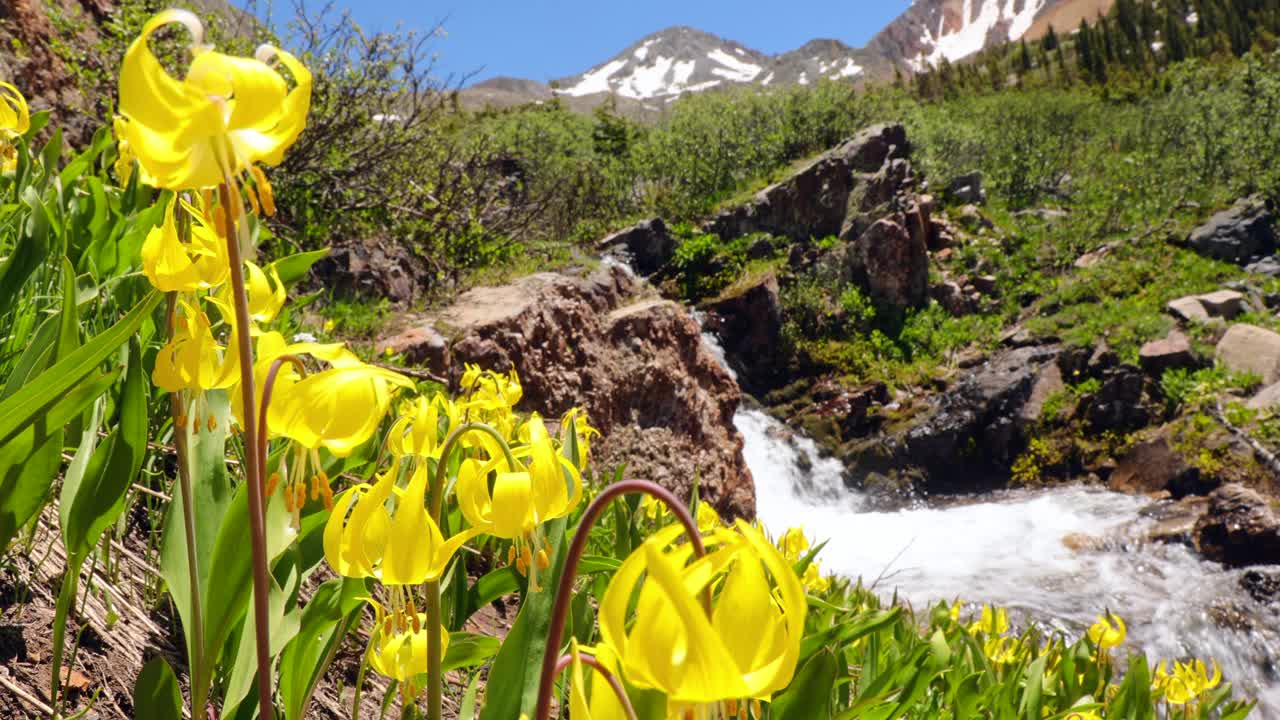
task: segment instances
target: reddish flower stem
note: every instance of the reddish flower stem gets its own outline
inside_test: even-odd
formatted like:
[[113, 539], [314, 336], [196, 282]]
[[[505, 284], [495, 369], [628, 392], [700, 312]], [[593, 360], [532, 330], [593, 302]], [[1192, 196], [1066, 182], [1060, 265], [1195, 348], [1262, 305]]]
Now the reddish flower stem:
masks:
[[268, 410], [272, 399], [275, 382], [279, 372], [285, 363], [291, 363], [294, 367], [304, 378], [308, 374], [302, 359], [295, 355], [284, 355], [273, 361], [265, 378], [259, 417], [258, 439], [259, 467], [263, 473], [267, 466], [267, 460], [269, 440], [268, 419]]
[[[541, 671], [538, 697], [534, 716], [535, 720], [549, 720], [551, 699], [557, 673], [557, 663], [578, 568], [589, 538], [591, 528], [615, 498], [630, 493], [644, 493], [664, 502], [684, 527], [697, 557], [705, 556], [706, 550], [693, 517], [675, 495], [668, 490], [652, 482], [640, 480], [626, 480], [611, 485], [604, 489], [587, 508], [577, 528], [566, 558], [558, 583]], [[704, 596], [704, 602], [709, 608], [709, 598]]]
[[253, 356], [250, 333], [250, 321], [239, 238], [235, 230], [243, 218], [232, 210], [233, 181], [228, 176], [219, 189], [220, 201], [229, 219], [227, 242], [240, 364], [243, 411], [241, 419], [245, 448], [245, 466], [248, 485], [248, 504], [253, 566], [253, 594], [257, 660], [257, 688], [259, 696], [260, 720], [273, 720], [272, 683], [268, 594], [270, 586], [266, 542], [262, 472], [254, 407], [256, 398]]

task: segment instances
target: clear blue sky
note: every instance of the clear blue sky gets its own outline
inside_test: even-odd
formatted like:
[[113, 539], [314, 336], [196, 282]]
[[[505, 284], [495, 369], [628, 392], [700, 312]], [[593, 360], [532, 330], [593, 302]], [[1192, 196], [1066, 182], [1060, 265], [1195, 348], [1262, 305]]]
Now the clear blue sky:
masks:
[[[579, 0], [337, 0], [338, 7], [349, 7], [366, 29], [393, 29], [398, 22], [409, 28], [428, 29], [444, 18], [447, 35], [436, 43], [441, 71], [459, 75], [478, 72], [473, 81], [504, 75], [545, 81], [581, 72], [609, 58], [643, 36], [671, 25], [689, 25], [771, 54], [787, 51], [815, 38], [835, 38], [857, 48], [910, 5], [910, 0], [629, 0], [607, 2]], [[311, 0], [311, 5], [319, 7], [320, 0]], [[276, 1], [277, 9], [289, 3]]]

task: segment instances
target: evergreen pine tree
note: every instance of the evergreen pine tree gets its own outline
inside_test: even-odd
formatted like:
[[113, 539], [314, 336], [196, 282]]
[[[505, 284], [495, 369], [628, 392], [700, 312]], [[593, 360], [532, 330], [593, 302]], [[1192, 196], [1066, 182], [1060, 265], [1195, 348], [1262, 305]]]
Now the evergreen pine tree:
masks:
[[1047, 52], [1053, 51], [1059, 49], [1059, 40], [1054, 28], [1051, 23], [1048, 27], [1046, 32], [1041, 41], [1042, 49]]
[[1180, 62], [1186, 59], [1189, 55], [1188, 39], [1184, 19], [1178, 15], [1179, 11], [1173, 8], [1168, 8], [1165, 14], [1165, 22], [1163, 32], [1164, 49], [1165, 55], [1169, 62]]

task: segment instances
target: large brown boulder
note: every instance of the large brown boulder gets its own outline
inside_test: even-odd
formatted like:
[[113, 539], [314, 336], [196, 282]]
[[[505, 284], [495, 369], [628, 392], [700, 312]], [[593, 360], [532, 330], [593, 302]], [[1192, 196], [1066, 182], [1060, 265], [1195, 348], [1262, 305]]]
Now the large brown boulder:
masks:
[[1167, 491], [1175, 497], [1181, 497], [1213, 488], [1211, 483], [1202, 482], [1199, 469], [1189, 464], [1183, 456], [1170, 444], [1167, 433], [1159, 433], [1152, 438], [1135, 443], [1119, 460], [1115, 470], [1107, 480], [1111, 489], [1132, 494], [1152, 494]]
[[1196, 524], [1195, 532], [1198, 546], [1202, 554], [1208, 558], [1235, 567], [1280, 564], [1280, 516], [1267, 500], [1256, 491], [1237, 484], [1227, 484], [1210, 494], [1209, 509]]
[[646, 295], [646, 286], [618, 266], [605, 266], [585, 278], [542, 272], [503, 286], [476, 288], [462, 294], [452, 306], [417, 322], [401, 335], [429, 325], [447, 339], [448, 364], [430, 369], [456, 380], [467, 362], [498, 370], [515, 368], [523, 384], [524, 398], [519, 408], [556, 418], [573, 407], [583, 407], [603, 436], [593, 447], [593, 465], [602, 477], [625, 464], [627, 477], [651, 479], [687, 497], [696, 479], [700, 494], [727, 515], [751, 517], [754, 513], [753, 481], [742, 454], [742, 440], [732, 421], [741, 396], [737, 384], [703, 343], [699, 326], [682, 306]]

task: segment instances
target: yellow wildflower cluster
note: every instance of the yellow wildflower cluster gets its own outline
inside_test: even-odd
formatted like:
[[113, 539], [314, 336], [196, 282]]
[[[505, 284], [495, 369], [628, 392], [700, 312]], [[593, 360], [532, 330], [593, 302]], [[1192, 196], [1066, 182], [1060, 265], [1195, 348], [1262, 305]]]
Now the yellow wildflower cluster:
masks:
[[1184, 706], [1193, 705], [1203, 698], [1209, 691], [1219, 686], [1222, 679], [1221, 669], [1215, 660], [1212, 664], [1213, 672], [1211, 676], [1204, 662], [1198, 659], [1187, 663], [1175, 662], [1170, 673], [1167, 661], [1161, 661], [1157, 667], [1154, 677], [1153, 688], [1158, 696], [1162, 698], [1171, 705]]

